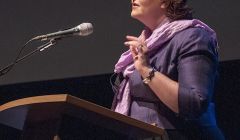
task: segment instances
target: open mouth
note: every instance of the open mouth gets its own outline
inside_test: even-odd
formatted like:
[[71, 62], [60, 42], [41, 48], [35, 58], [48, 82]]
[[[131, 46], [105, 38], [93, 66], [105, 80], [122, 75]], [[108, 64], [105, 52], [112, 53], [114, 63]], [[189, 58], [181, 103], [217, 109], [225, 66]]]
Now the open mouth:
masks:
[[140, 6], [136, 3], [132, 3], [132, 7], [137, 7]]

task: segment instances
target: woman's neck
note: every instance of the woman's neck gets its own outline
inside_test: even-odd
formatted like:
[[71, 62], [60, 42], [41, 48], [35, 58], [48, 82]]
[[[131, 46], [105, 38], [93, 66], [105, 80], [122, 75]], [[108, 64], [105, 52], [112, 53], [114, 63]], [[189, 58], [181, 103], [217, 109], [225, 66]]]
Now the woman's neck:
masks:
[[165, 16], [162, 16], [156, 20], [157, 19], [150, 20], [146, 20], [146, 22], [144, 24], [152, 31], [153, 31], [157, 28], [164, 24], [164, 23], [169, 22], [169, 18], [164, 15]]

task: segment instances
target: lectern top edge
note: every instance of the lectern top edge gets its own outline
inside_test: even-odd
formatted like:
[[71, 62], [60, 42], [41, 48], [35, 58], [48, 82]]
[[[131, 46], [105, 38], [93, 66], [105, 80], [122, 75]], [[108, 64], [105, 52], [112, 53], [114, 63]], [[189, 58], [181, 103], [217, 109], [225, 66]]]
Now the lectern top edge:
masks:
[[0, 112], [8, 109], [20, 106], [25, 105], [41, 103], [45, 102], [43, 103], [59, 102], [65, 102], [67, 101], [67, 97], [70, 95], [66, 94], [57, 94], [55, 95], [49, 95], [37, 96], [24, 98], [12, 101], [11, 101], [0, 106]]
[[20, 99], [13, 101], [7, 103], [0, 106], [0, 113], [3, 111], [8, 110], [12, 108], [30, 105], [46, 103], [66, 103], [73, 106], [77, 107], [94, 112], [101, 115], [112, 119], [117, 120], [123, 123], [142, 129], [149, 132], [154, 133], [157, 135], [162, 135], [164, 132], [164, 130], [155, 126], [151, 125], [146, 123], [129, 117], [112, 111], [111, 110], [101, 106], [95, 104], [78, 98], [67, 94], [58, 94], [54, 95], [49, 95], [37, 96]]

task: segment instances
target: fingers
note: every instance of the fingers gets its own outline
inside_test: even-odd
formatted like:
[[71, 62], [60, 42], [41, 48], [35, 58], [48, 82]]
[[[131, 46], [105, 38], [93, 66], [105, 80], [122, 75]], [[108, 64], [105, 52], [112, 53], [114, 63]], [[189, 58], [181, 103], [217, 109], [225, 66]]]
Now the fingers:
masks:
[[146, 51], [147, 53], [146, 49], [147, 50], [146, 46], [142, 45], [138, 45], [137, 47], [134, 45], [130, 43], [135, 43], [133, 42], [125, 42], [126, 45], [127, 43], [127, 47], [128, 45], [130, 51], [132, 55], [133, 60], [135, 61], [140, 60], [139, 58], [141, 58], [141, 62], [142, 61], [146, 58], [147, 58], [147, 54]]
[[125, 44], [124, 45], [130, 48], [131, 49], [135, 50], [133, 51], [137, 53], [139, 51], [138, 48], [139, 44], [140, 46], [139, 42], [135, 41], [127, 41], [123, 43]]
[[125, 42], [125, 44], [124, 42], [125, 46], [129, 47], [129, 49], [131, 52], [133, 58], [136, 58], [137, 54], [138, 56], [138, 51], [135, 46], [135, 44], [134, 46], [135, 42]]
[[147, 52], [147, 48], [145, 44], [140, 43], [136, 41], [128, 41], [124, 42], [124, 45], [128, 47], [129, 47], [130, 50], [137, 55], [137, 54], [141, 53], [139, 54], [146, 53]]
[[127, 41], [125, 42], [124, 43], [125, 46], [129, 47], [130, 50], [133, 58], [134, 60], [138, 60], [139, 57], [141, 57], [142, 59], [143, 55], [144, 57], [147, 51], [147, 47], [146, 44], [139, 39], [139, 38], [132, 36], [126, 36]]
[[139, 41], [139, 38], [132, 36], [127, 35], [126, 38], [127, 40], [132, 41]]

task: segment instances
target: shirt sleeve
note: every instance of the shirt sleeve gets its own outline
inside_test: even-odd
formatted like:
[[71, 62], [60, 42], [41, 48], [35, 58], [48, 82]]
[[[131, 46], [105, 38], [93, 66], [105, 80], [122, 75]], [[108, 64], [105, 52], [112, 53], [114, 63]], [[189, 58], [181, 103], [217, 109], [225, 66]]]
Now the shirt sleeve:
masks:
[[214, 83], [217, 72], [218, 61], [217, 46], [216, 40], [210, 37], [209, 33], [202, 29], [195, 29], [193, 30], [189, 30], [180, 35], [185, 38], [183, 39], [179, 53], [178, 60], [178, 78], [179, 88], [178, 93], [179, 115], [187, 119], [195, 119], [199, 117], [206, 111], [210, 101], [211, 101], [212, 95], [214, 91]]

